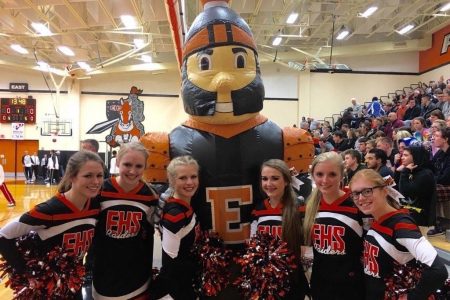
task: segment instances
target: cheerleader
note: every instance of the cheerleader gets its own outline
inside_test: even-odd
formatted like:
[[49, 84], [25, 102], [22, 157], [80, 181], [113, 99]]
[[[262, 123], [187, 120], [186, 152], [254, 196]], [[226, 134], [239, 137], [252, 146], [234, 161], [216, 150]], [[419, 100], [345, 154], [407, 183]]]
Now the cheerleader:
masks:
[[258, 204], [252, 213], [253, 219], [251, 226], [251, 236], [255, 235], [257, 231], [270, 233], [286, 242], [288, 247], [297, 258], [298, 268], [294, 270], [291, 276], [290, 292], [282, 299], [304, 299], [309, 291], [308, 284], [300, 262], [301, 252], [301, 246], [303, 243], [303, 237], [301, 216], [297, 207], [295, 194], [291, 185], [292, 179], [289, 168], [284, 161], [277, 159], [272, 159], [263, 163], [261, 169], [261, 188], [268, 198]]
[[152, 215], [158, 200], [157, 193], [141, 179], [145, 168], [148, 155], [147, 150], [138, 142], [131, 142], [122, 145], [117, 156], [118, 176], [109, 178], [104, 181], [101, 193], [98, 198], [101, 210], [93, 244], [93, 298], [98, 299], [146, 299], [148, 295], [148, 287], [150, 283], [153, 258], [153, 241], [154, 229], [152, 221]]
[[[86, 151], [81, 151], [74, 154], [69, 160], [64, 177], [58, 187], [58, 193], [50, 199], [36, 206], [30, 211], [9, 223], [0, 230], [0, 252], [6, 260], [19, 274], [26, 271], [25, 261], [15, 244], [15, 239], [35, 231], [41, 240], [38, 245], [42, 248], [42, 253], [46, 253], [58, 245], [69, 252], [73, 252], [81, 257], [86, 253], [91, 243], [99, 210], [98, 203], [92, 199], [98, 194], [103, 180], [103, 162], [97, 154]], [[74, 291], [81, 296], [81, 291]], [[52, 295], [48, 295], [50, 299]]]
[[383, 179], [378, 173], [372, 170], [362, 170], [353, 177], [350, 183], [351, 197], [361, 211], [374, 217], [374, 222], [364, 239], [364, 267], [366, 291], [365, 299], [370, 300], [385, 299], [385, 279], [392, 275], [394, 262], [404, 265], [411, 264], [416, 260], [420, 261], [424, 266], [423, 272], [418, 283], [405, 294], [401, 295], [399, 299], [429, 299], [428, 296], [443, 285], [447, 277], [447, 271], [433, 246], [423, 236], [407, 210], [399, 209], [399, 204], [388, 196], [388, 191]]
[[199, 166], [196, 160], [189, 156], [181, 156], [171, 160], [167, 168], [168, 177], [170, 186], [173, 190], [173, 196], [166, 201], [160, 223], [162, 244], [162, 266], [159, 277], [152, 290], [152, 297], [157, 298], [168, 294], [175, 300], [181, 299], [183, 300], [196, 299], [192, 285], [194, 274], [197, 268], [197, 264], [190, 255], [191, 249], [195, 240], [197, 225], [196, 216], [190, 204], [191, 199], [198, 189], [199, 181]]
[[312, 245], [314, 257], [311, 278], [311, 292], [313, 300], [330, 299], [363, 299], [364, 292], [363, 283], [363, 269], [361, 260], [363, 247], [362, 234], [363, 236], [362, 217], [351, 199], [348, 191], [340, 188], [344, 173], [344, 166], [341, 156], [334, 152], [327, 152], [316, 157], [312, 163], [311, 174], [316, 186], [307, 201], [304, 223], [304, 233], [307, 246]]
[[5, 176], [3, 167], [0, 162], [0, 191], [2, 192], [6, 199], [8, 203], [7, 207], [14, 207], [16, 204], [14, 199], [7, 186], [5, 182]]

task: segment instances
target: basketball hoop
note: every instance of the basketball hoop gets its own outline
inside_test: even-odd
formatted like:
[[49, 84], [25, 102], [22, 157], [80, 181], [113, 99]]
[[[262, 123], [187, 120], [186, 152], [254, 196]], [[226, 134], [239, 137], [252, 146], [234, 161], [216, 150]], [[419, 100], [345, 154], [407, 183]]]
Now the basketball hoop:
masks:
[[57, 142], [57, 138], [59, 131], [57, 130], [52, 132], [51, 131], [52, 141], [53, 142], [55, 142], [53, 143]]

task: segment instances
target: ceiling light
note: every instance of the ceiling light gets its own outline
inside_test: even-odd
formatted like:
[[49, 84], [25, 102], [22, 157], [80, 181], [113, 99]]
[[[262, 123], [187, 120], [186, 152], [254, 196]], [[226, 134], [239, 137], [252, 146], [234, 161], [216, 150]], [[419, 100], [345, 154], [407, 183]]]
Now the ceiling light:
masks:
[[122, 22], [125, 27], [125, 28], [132, 29], [130, 28], [135, 28], [137, 27], [137, 23], [135, 18], [133, 16], [127, 15], [123, 15], [121, 16], [120, 17]]
[[66, 46], [58, 46], [58, 50], [62, 53], [67, 56], [73, 56], [75, 55], [73, 51], [68, 47]]
[[34, 22], [30, 24], [37, 33], [38, 33], [42, 36], [48, 36], [52, 35], [52, 33], [49, 29], [48, 27], [41, 23]]
[[280, 45], [280, 44], [282, 40], [282, 38], [278, 36], [273, 40], [272, 44], [273, 46], [277, 46]]
[[340, 31], [338, 33], [336, 37], [337, 40], [342, 40], [347, 37], [350, 33], [350, 30], [344, 27], [342, 27]]
[[38, 61], [37, 63], [41, 69], [47, 70], [49, 67], [48, 63], [47, 63], [43, 61]]
[[361, 14], [361, 18], [362, 17], [366, 18], [372, 15], [378, 8], [377, 6], [371, 6], [373, 7], [369, 7], [365, 12]]
[[85, 62], [77, 62], [78, 66], [83, 69], [87, 71], [91, 71], [92, 67], [91, 69], [90, 65]]
[[404, 34], [408, 32], [414, 28], [415, 26], [412, 24], [410, 24], [403, 27], [403, 28], [397, 31], [398, 33], [403, 35]]
[[141, 55], [141, 59], [145, 62], [150, 63], [154, 62], [153, 61], [152, 57], [149, 55]]
[[22, 47], [21, 45], [17, 44], [13, 44], [9, 46], [13, 49], [13, 50], [22, 54], [28, 54], [28, 50]]
[[298, 13], [291, 13], [287, 19], [286, 22], [288, 24], [292, 24], [296, 21], [298, 17]]
[[143, 39], [134, 39], [134, 44], [136, 47], [136, 48], [140, 49], [138, 48], [143, 48], [145, 44]]
[[441, 13], [442, 12], [444, 12], [449, 10], [450, 8], [450, 3], [448, 3], [444, 5], [440, 8]]

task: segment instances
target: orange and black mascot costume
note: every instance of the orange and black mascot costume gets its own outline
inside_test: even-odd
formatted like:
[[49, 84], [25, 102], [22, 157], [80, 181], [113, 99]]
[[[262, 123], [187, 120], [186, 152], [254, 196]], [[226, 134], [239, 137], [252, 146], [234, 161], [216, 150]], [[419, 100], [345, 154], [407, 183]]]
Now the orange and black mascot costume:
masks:
[[228, 6], [228, 1], [204, 1], [204, 10], [194, 21], [187, 34], [183, 50], [182, 67], [182, 97], [185, 111], [189, 114], [189, 119], [169, 133], [147, 133], [140, 139], [150, 152], [145, 178], [150, 182], [161, 183], [167, 182], [165, 169], [171, 158], [183, 155], [192, 155], [200, 163], [200, 188], [191, 203], [202, 227], [217, 232], [227, 245], [240, 245], [250, 236], [250, 214], [256, 202], [263, 200], [259, 187], [261, 163], [272, 158], [281, 159], [300, 173], [306, 173], [314, 154], [314, 148], [311, 136], [302, 129], [292, 128], [282, 129], [259, 113], [263, 109], [264, 87], [261, 77], [256, 45], [249, 27], [245, 21]]

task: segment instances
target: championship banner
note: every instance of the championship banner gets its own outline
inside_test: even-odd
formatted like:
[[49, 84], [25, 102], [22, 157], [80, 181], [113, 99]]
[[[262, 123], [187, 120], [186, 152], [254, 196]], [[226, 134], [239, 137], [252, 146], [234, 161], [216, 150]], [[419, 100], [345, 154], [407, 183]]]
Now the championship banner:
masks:
[[12, 129], [12, 139], [15, 140], [23, 140], [24, 138], [24, 127], [25, 129], [24, 123], [11, 123]]

